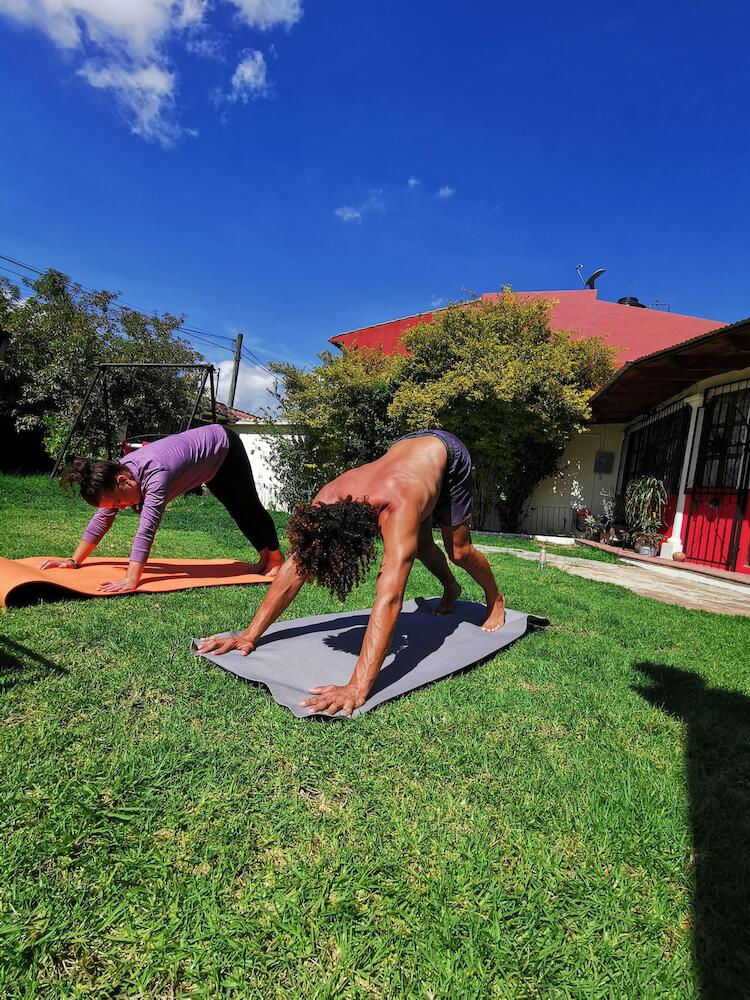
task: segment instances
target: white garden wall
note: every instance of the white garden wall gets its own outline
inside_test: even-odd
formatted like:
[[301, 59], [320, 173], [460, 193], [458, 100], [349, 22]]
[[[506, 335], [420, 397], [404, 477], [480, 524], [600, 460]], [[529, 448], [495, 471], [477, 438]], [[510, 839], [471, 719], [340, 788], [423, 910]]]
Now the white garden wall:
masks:
[[280, 485], [274, 467], [272, 456], [272, 443], [274, 438], [282, 435], [291, 436], [290, 431], [283, 424], [268, 422], [243, 421], [229, 425], [241, 438], [251, 463], [256, 486], [261, 503], [266, 507], [271, 507], [280, 510], [287, 510], [279, 498]]

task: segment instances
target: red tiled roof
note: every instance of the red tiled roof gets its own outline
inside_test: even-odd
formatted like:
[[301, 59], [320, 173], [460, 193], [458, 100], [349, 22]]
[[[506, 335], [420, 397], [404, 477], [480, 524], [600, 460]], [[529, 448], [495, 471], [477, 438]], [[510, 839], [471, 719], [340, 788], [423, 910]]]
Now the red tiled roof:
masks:
[[[619, 364], [624, 363], [706, 333], [723, 325], [723, 321], [705, 319], [668, 312], [629, 306], [598, 299], [597, 289], [578, 289], [574, 290], [523, 292], [516, 293], [520, 298], [537, 297], [555, 301], [551, 313], [550, 325], [553, 330], [570, 330], [577, 338], [600, 336], [619, 350]], [[400, 341], [405, 331], [421, 322], [430, 322], [437, 310], [350, 331], [330, 338], [330, 342], [340, 347], [379, 347], [386, 353], [406, 353]], [[488, 300], [497, 299], [501, 293], [487, 293], [481, 297]]]
[[[255, 415], [236, 408], [231, 408], [226, 404], [217, 400], [216, 403], [216, 419], [218, 423], [226, 423], [249, 422], [257, 421], [259, 418]], [[201, 419], [205, 421], [210, 421], [212, 417], [210, 405], [204, 405], [200, 415]]]

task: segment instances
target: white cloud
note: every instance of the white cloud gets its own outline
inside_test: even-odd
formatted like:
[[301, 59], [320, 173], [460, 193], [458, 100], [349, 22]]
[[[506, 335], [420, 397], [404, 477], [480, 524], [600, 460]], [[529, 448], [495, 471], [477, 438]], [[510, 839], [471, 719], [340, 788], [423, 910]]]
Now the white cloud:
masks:
[[[94, 88], [112, 92], [135, 134], [169, 147], [181, 134], [188, 133], [176, 120], [176, 100], [178, 80], [167, 54], [167, 43], [178, 41], [192, 53], [208, 57], [220, 56], [222, 39], [210, 27], [206, 17], [212, 8], [222, 3], [230, 5], [247, 25], [263, 32], [275, 27], [291, 28], [302, 16], [301, 0], [0, 0], [0, 14], [23, 26], [41, 30], [57, 47], [75, 54], [78, 74]], [[233, 99], [245, 101], [267, 92], [265, 61], [260, 53], [254, 53], [252, 65], [239, 64], [232, 82]]]
[[343, 223], [352, 223], [361, 224], [363, 217], [367, 214], [373, 211], [384, 211], [385, 205], [383, 198], [383, 191], [380, 189], [371, 189], [365, 202], [357, 206], [345, 205], [338, 208], [334, 211], [334, 215], [340, 219]]
[[438, 191], [436, 197], [439, 199], [445, 200], [451, 198], [455, 193], [455, 189], [447, 185], [443, 185]]
[[178, 7], [177, 25], [180, 27], [193, 27], [201, 24], [208, 10], [208, 0], [182, 0], [182, 2]]
[[231, 0], [232, 4], [237, 8], [241, 16], [249, 26], [263, 30], [278, 26], [283, 26], [290, 28], [302, 18], [302, 7], [299, 0]]
[[186, 50], [196, 56], [206, 59], [222, 60], [225, 55], [224, 38], [217, 33], [199, 28], [188, 32], [185, 43]]
[[184, 12], [184, 4], [175, 5], [172, 0], [75, 0], [0, 0], [0, 12], [24, 25], [36, 27], [43, 31], [61, 48], [77, 49], [92, 45], [104, 48], [115, 48], [133, 60], [145, 60], [152, 56], [157, 45], [171, 26], [178, 23]]
[[132, 132], [148, 140], [155, 141], [166, 147], [174, 144], [182, 130], [174, 121], [171, 113], [174, 101], [175, 76], [154, 62], [134, 69], [129, 69], [113, 63], [98, 66], [93, 63], [85, 63], [78, 72], [93, 88], [113, 91], [119, 104], [129, 121]]
[[431, 308], [436, 309], [440, 308], [445, 305], [447, 299], [439, 297], [433, 297], [429, 303]]
[[342, 206], [335, 210], [334, 215], [346, 223], [361, 223], [362, 217], [362, 211], [352, 206]]
[[266, 64], [263, 54], [256, 50], [244, 53], [242, 59], [237, 66], [231, 80], [231, 87], [227, 98], [234, 102], [239, 101], [246, 103], [251, 100], [267, 95], [269, 91], [266, 74]]
[[417, 188], [417, 187], [421, 185], [421, 181], [413, 175], [409, 177], [407, 183], [408, 187], [413, 190]]
[[[275, 380], [273, 376], [256, 367], [241, 364], [239, 370], [234, 403], [235, 407], [257, 415], [262, 411], [274, 408], [274, 400], [268, 391], [273, 388]], [[222, 401], [226, 401], [231, 381], [233, 360], [219, 362], [218, 368], [220, 375], [220, 391], [219, 395]]]

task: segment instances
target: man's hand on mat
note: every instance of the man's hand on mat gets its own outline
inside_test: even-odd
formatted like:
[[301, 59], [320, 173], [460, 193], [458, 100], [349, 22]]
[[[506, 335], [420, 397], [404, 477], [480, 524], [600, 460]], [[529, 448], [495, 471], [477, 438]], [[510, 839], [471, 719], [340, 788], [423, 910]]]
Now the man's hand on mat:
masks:
[[47, 559], [39, 565], [39, 569], [43, 570], [50, 569], [57, 569], [59, 568], [72, 569], [79, 568], [69, 559], [56, 559]]
[[128, 593], [135, 591], [137, 588], [137, 583], [125, 580], [110, 582], [104, 582], [97, 588], [100, 592], [109, 594]]
[[226, 653], [232, 650], [236, 650], [243, 655], [248, 655], [255, 647], [255, 643], [242, 634], [236, 637], [216, 636], [205, 638], [199, 641], [197, 645], [197, 651], [202, 654], [207, 653], [212, 653], [219, 655]]
[[308, 707], [312, 710], [310, 714], [319, 713], [332, 716], [342, 709], [345, 716], [351, 716], [354, 709], [362, 706], [366, 699], [366, 693], [362, 693], [360, 689], [350, 685], [343, 686], [333, 685], [328, 685], [310, 689], [310, 693], [317, 697], [307, 699], [301, 703], [301, 707]]

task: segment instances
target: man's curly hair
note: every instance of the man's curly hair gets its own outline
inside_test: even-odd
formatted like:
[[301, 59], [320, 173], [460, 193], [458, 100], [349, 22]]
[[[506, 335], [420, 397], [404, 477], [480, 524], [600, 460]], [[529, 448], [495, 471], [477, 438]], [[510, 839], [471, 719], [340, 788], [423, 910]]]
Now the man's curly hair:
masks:
[[288, 536], [298, 570], [305, 580], [327, 587], [343, 602], [355, 585], [362, 581], [376, 554], [375, 541], [379, 534], [377, 510], [365, 500], [354, 500], [350, 497], [332, 504], [299, 503], [295, 509], [288, 526]]

